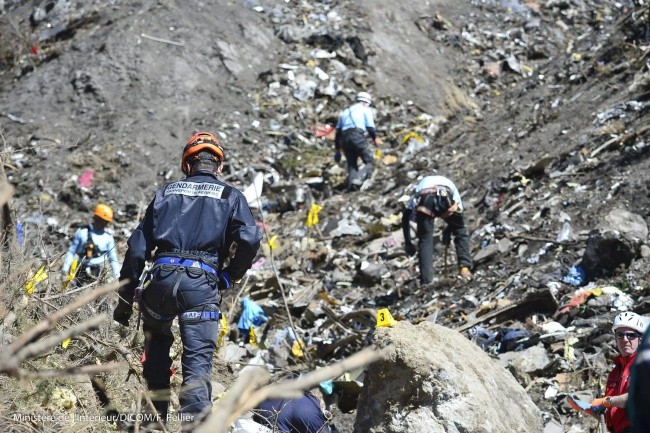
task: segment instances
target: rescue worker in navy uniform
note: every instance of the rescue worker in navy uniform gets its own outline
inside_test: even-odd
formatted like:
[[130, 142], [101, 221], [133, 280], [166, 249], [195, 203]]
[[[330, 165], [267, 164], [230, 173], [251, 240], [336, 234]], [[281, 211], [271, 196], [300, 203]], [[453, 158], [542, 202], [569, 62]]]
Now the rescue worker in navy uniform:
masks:
[[204, 416], [210, 411], [212, 358], [217, 346], [221, 293], [232, 286], [232, 282], [241, 279], [250, 267], [259, 247], [262, 236], [245, 198], [241, 192], [218, 179], [223, 167], [224, 151], [218, 139], [209, 132], [196, 133], [188, 140], [182, 155], [181, 168], [187, 178], [166, 185], [159, 189], [147, 209], [143, 220], [130, 237], [119, 281], [130, 280], [119, 291], [119, 302], [114, 312], [114, 320], [128, 327], [134, 295], [147, 261], [152, 261], [149, 278], [138, 302], [142, 317], [145, 336], [145, 358], [143, 373], [149, 389], [159, 391], [154, 394], [154, 404], [164, 422], [167, 418], [169, 400], [163, 396], [169, 392], [171, 359], [169, 353], [174, 339], [171, 329], [173, 319], [178, 316], [182, 346], [182, 368], [183, 382], [179, 397], [181, 419], [185, 425]]
[[[372, 102], [372, 96], [366, 92], [359, 92], [356, 97], [356, 103], [340, 113], [336, 127], [334, 160], [338, 163], [341, 158], [341, 148], [345, 154], [348, 168], [348, 191], [359, 189], [365, 180], [371, 176], [373, 170], [374, 156], [367, 142], [366, 131], [376, 145], [381, 144], [381, 139], [377, 137], [372, 110], [369, 108]], [[365, 166], [360, 170], [358, 163], [360, 157]]]
[[650, 433], [650, 411], [647, 410], [650, 408], [650, 327], [648, 327], [642, 339], [633, 365], [631, 371], [629, 392], [628, 411], [633, 433]]
[[303, 396], [299, 398], [289, 399], [272, 399], [266, 400], [261, 403], [255, 408], [253, 418], [254, 421], [280, 433], [329, 433], [332, 431], [329, 424], [332, 414], [322, 408], [320, 403], [320, 399], [310, 392], [305, 392]]
[[420, 282], [424, 285], [433, 282], [433, 256], [434, 248], [433, 231], [435, 218], [441, 218], [448, 224], [443, 233], [443, 243], [448, 246], [453, 234], [460, 276], [464, 280], [471, 280], [472, 276], [470, 269], [472, 265], [469, 234], [464, 222], [463, 213], [464, 209], [459, 191], [454, 183], [448, 178], [438, 175], [429, 175], [420, 180], [416, 187], [416, 191], [403, 212], [402, 223], [406, 253], [411, 256], [415, 254], [416, 250], [411, 240], [410, 227], [409, 221], [415, 216], [417, 227], [418, 246], [417, 250], [420, 270]]

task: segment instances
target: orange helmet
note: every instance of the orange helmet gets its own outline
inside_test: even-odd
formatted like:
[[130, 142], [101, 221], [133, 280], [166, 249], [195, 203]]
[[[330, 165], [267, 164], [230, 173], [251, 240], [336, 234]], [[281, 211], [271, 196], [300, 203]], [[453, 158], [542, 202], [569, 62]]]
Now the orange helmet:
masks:
[[113, 217], [113, 213], [112, 209], [108, 206], [104, 204], [98, 204], [95, 209], [94, 214], [94, 216], [96, 216], [105, 221], [110, 222], [112, 221]]
[[181, 164], [181, 169], [184, 174], [189, 174], [190, 166], [188, 160], [202, 151], [206, 150], [214, 154], [219, 163], [223, 161], [224, 155], [223, 147], [218, 139], [213, 134], [206, 132], [197, 132], [190, 137], [185, 146], [183, 152]]

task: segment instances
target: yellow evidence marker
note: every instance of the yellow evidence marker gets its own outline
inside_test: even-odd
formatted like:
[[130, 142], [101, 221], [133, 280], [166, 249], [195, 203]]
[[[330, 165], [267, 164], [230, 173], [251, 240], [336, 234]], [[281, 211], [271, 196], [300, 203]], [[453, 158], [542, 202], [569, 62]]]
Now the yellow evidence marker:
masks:
[[392, 316], [387, 308], [383, 308], [378, 310], [377, 317], [377, 321], [376, 328], [381, 327], [390, 327], [394, 326], [397, 322]]

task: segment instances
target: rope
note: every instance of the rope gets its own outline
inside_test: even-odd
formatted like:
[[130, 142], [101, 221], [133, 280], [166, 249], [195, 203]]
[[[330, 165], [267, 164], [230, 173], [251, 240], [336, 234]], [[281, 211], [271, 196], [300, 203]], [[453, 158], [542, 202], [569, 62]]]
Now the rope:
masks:
[[[304, 341], [298, 333], [295, 326], [290, 312], [284, 287], [280, 279], [280, 276], [275, 263], [273, 251], [273, 248], [269, 248], [271, 265], [279, 286], [290, 327], [297, 339]], [[251, 176], [253, 180], [253, 184], [258, 202], [260, 218], [264, 235], [268, 243], [270, 238], [267, 230], [262, 209], [261, 195], [261, 191], [257, 191], [254, 180], [254, 174], [251, 169]], [[305, 358], [311, 362], [311, 358], [307, 350], [304, 350]]]

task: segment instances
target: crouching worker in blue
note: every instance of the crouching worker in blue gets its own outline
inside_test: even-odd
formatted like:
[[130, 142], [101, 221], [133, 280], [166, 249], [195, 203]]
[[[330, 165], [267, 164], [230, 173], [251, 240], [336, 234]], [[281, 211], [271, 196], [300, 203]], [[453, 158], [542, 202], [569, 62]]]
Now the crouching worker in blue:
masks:
[[320, 399], [310, 392], [306, 392], [302, 397], [293, 399], [270, 399], [262, 402], [254, 411], [253, 421], [254, 421], [267, 427], [274, 432], [287, 433], [331, 433], [329, 422], [333, 415], [321, 407]]
[[430, 284], [433, 280], [433, 256], [434, 248], [433, 231], [435, 218], [441, 218], [447, 223], [447, 227], [443, 230], [443, 243], [448, 246], [453, 235], [459, 270], [459, 275], [465, 280], [470, 280], [472, 277], [470, 269], [472, 265], [469, 234], [464, 222], [463, 214], [464, 210], [459, 191], [454, 183], [446, 177], [437, 175], [425, 176], [417, 185], [415, 193], [407, 206], [403, 211], [402, 225], [405, 242], [406, 253], [411, 256], [415, 254], [416, 250], [411, 240], [410, 227], [409, 221], [414, 215], [417, 226], [418, 248], [418, 254], [421, 284]]
[[[183, 384], [179, 396], [181, 420], [190, 421], [201, 418], [210, 411], [212, 359], [217, 346], [218, 328], [220, 313], [221, 292], [231, 287], [233, 281], [241, 279], [250, 267], [260, 245], [261, 235], [246, 200], [240, 191], [219, 180], [223, 165], [224, 151], [218, 139], [210, 133], [196, 133], [188, 141], [183, 151], [181, 165], [185, 179], [167, 184], [158, 190], [147, 209], [143, 220], [130, 237], [119, 281], [130, 280], [119, 292], [119, 301], [113, 316], [118, 323], [128, 326], [134, 300], [138, 302], [143, 324], [146, 360], [143, 366], [143, 373], [149, 389], [154, 391], [154, 404], [163, 420], [167, 419], [169, 400], [163, 396], [169, 392], [171, 359], [170, 351], [174, 338], [171, 329], [173, 319], [178, 316], [182, 346], [182, 368]], [[151, 269], [141, 278], [147, 261], [153, 262]], [[230, 252], [232, 244], [237, 246], [234, 253]], [[224, 269], [224, 260], [229, 259], [228, 265]]]

